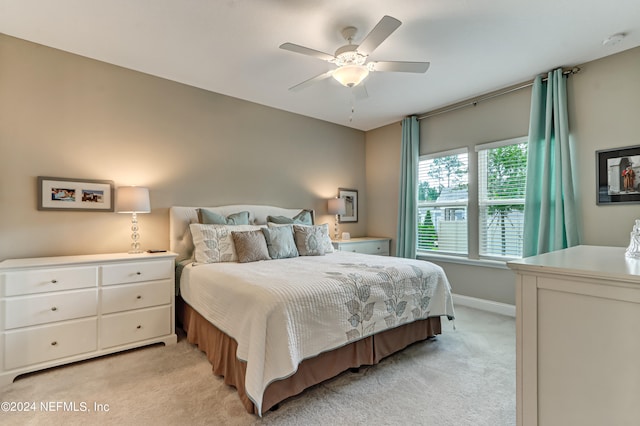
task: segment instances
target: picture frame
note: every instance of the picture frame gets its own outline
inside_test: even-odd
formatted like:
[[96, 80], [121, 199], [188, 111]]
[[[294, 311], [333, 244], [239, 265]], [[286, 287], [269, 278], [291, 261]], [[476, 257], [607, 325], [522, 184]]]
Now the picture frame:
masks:
[[358, 191], [354, 189], [340, 188], [338, 190], [338, 198], [345, 198], [346, 212], [344, 215], [339, 215], [339, 223], [358, 222]]
[[114, 183], [110, 180], [93, 180], [39, 176], [37, 179], [38, 193], [38, 210], [47, 211], [89, 211], [110, 212], [114, 212]]
[[596, 201], [598, 205], [608, 205], [640, 203], [640, 145], [632, 146], [613, 149], [601, 150], [596, 151]]

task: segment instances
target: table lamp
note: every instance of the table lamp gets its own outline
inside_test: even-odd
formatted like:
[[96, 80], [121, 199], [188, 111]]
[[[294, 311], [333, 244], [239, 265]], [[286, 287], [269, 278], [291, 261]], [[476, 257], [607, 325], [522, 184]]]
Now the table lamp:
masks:
[[335, 241], [339, 239], [339, 215], [342, 215], [346, 213], [346, 200], [343, 198], [328, 199], [328, 212], [335, 215], [334, 237]]
[[131, 237], [132, 239], [130, 254], [143, 253], [140, 248], [137, 215], [139, 213], [150, 213], [150, 205], [149, 192], [148, 188], [131, 186], [117, 188], [116, 211], [119, 213], [132, 213]]

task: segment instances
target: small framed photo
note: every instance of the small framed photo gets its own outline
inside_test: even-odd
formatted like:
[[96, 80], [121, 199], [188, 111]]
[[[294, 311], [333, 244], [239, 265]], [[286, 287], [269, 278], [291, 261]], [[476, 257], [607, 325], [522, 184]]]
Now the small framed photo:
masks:
[[339, 216], [339, 223], [354, 222], [358, 222], [358, 191], [353, 189], [339, 188], [338, 193], [338, 198], [344, 198], [345, 200], [346, 213]]
[[627, 203], [640, 203], [640, 145], [607, 150], [601, 150], [596, 152], [596, 163], [597, 189], [596, 200], [598, 205], [618, 204]]
[[110, 212], [114, 212], [114, 188], [113, 181], [107, 180], [98, 180], [76, 179], [49, 177], [44, 177], [40, 176], [38, 179], [38, 210], [95, 211]]

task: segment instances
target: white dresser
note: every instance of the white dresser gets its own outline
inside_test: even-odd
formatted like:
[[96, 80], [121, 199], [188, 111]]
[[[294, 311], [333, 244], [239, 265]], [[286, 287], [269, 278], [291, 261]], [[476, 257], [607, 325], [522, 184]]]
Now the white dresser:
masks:
[[20, 374], [154, 343], [175, 344], [177, 340], [174, 319], [174, 253], [145, 254], [109, 254], [4, 260], [0, 265], [0, 387], [9, 383]]
[[331, 240], [335, 250], [348, 251], [367, 254], [373, 254], [389, 256], [390, 252], [390, 238], [370, 237], [358, 237], [347, 240]]
[[625, 258], [625, 248], [589, 246], [579, 246], [507, 263], [517, 273], [516, 304], [517, 394], [517, 424], [522, 425], [580, 425], [640, 425], [640, 260]]

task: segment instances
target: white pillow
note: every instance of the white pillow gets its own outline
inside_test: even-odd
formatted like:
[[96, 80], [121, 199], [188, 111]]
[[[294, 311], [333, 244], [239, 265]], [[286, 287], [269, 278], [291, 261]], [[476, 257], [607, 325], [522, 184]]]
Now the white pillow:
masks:
[[221, 225], [193, 223], [189, 225], [195, 247], [194, 254], [196, 263], [238, 262], [238, 259], [231, 232], [234, 231], [250, 231], [259, 230], [260, 226], [246, 225]]

